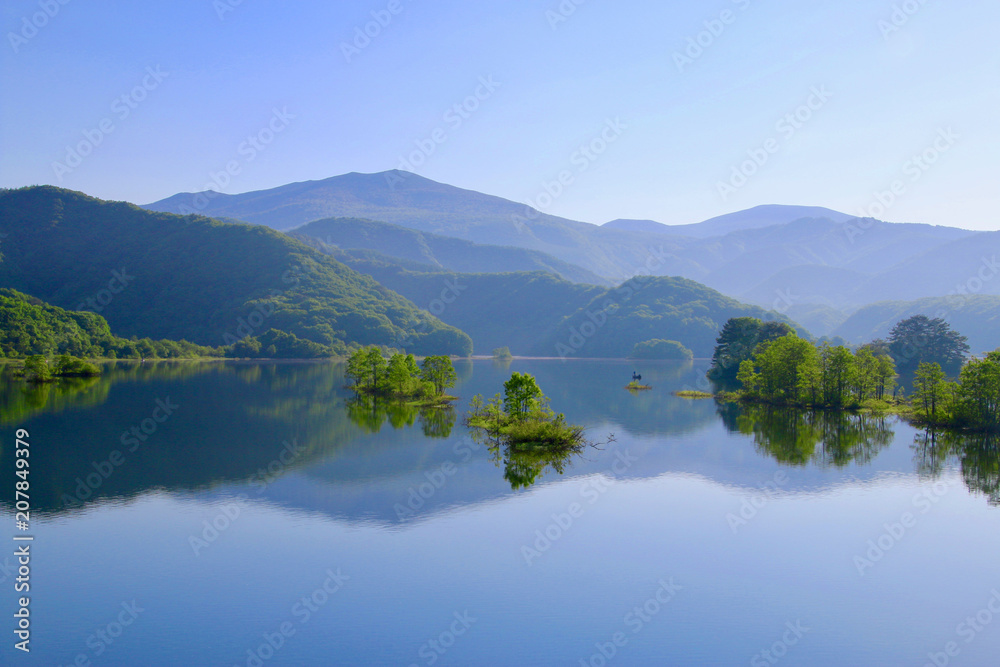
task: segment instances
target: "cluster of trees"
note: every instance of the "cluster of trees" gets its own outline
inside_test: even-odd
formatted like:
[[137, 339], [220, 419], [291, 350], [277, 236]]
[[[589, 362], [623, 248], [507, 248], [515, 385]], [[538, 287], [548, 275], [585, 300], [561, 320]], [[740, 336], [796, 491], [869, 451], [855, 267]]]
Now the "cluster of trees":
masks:
[[725, 387], [732, 387], [736, 382], [741, 363], [751, 359], [760, 345], [795, 332], [788, 324], [773, 321], [766, 322], [754, 317], [737, 317], [727, 320], [717, 338], [712, 358], [712, 364], [708, 373], [709, 379]]
[[534, 377], [527, 373], [514, 372], [504, 384], [504, 392], [486, 401], [479, 395], [474, 396], [470, 403], [470, 413], [466, 420], [467, 425], [484, 433], [490, 441], [492, 446], [504, 445], [515, 448], [550, 448], [572, 450], [583, 446], [583, 428], [567, 424], [563, 414], [556, 414], [548, 407], [549, 399], [543, 394]]
[[44, 355], [32, 355], [25, 358], [21, 373], [28, 382], [46, 382], [58, 377], [91, 377], [100, 375], [100, 369], [94, 364], [70, 355], [60, 355], [51, 366], [48, 360]]
[[346, 374], [356, 393], [377, 396], [384, 396], [401, 399], [442, 397], [446, 389], [454, 386], [457, 376], [450, 357], [438, 355], [426, 357], [419, 366], [413, 354], [394, 353], [387, 360], [381, 349], [375, 346], [369, 346], [356, 350], [348, 359]]
[[336, 352], [335, 348], [317, 343], [311, 340], [302, 339], [294, 334], [275, 329], [270, 329], [259, 336], [247, 336], [230, 345], [223, 348], [223, 355], [230, 358], [269, 359], [307, 359], [326, 358], [335, 356]]
[[742, 397], [775, 404], [823, 407], [853, 408], [860, 407], [868, 400], [882, 401], [890, 395], [895, 384], [896, 374], [895, 364], [889, 355], [865, 345], [855, 353], [843, 346], [817, 345], [794, 334], [789, 334], [780, 338], [760, 344], [751, 359], [741, 362], [736, 380], [742, 385]]
[[930, 425], [939, 425], [982, 430], [1000, 430], [1000, 349], [987, 354], [983, 359], [973, 358], [962, 367], [957, 381], [949, 380], [942, 366], [935, 362], [924, 362], [919, 365], [914, 378], [913, 407], [918, 419]]

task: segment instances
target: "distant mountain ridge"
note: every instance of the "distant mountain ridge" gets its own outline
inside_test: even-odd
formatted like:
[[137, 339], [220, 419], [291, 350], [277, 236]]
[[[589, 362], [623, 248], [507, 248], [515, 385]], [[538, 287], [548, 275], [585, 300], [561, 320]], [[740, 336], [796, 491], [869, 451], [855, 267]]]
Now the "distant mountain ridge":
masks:
[[786, 205], [760, 205], [753, 208], [722, 215], [698, 223], [684, 224], [666, 224], [650, 220], [641, 220], [619, 219], [606, 223], [601, 227], [631, 231], [676, 234], [700, 238], [725, 235], [731, 232], [765, 227], [792, 222], [804, 218], [823, 218], [842, 223], [855, 217], [825, 207]]
[[[415, 174], [393, 171], [374, 174], [351, 174], [237, 195], [218, 195], [204, 201], [203, 213], [243, 220], [287, 230], [321, 218], [338, 217], [365, 218], [481, 245], [515, 247], [538, 252], [581, 270], [573, 272], [564, 267], [541, 267], [578, 282], [596, 282], [588, 274], [619, 284], [638, 272], [689, 278], [730, 296], [770, 309], [815, 306], [847, 312], [873, 302], [946, 296], [974, 276], [978, 266], [1000, 252], [1000, 234], [975, 232], [954, 227], [861, 220], [824, 207], [764, 205], [688, 225], [665, 225], [649, 220], [618, 220], [599, 226], [545, 214], [523, 204], [435, 182]], [[196, 195], [178, 195], [150, 205], [150, 209], [178, 211]], [[522, 270], [533, 266], [511, 256], [511, 260], [498, 260], [488, 270]], [[982, 282], [979, 293], [1000, 294], [1000, 279]]]
[[426, 270], [445, 270], [466, 273], [502, 273], [543, 270], [575, 283], [609, 284], [608, 280], [592, 272], [537, 251], [510, 246], [496, 246], [476, 244], [470, 241], [419, 231], [389, 223], [351, 218], [329, 218], [308, 223], [288, 231], [295, 238], [309, 237], [343, 249], [355, 249], [375, 251], [383, 255], [423, 264]]

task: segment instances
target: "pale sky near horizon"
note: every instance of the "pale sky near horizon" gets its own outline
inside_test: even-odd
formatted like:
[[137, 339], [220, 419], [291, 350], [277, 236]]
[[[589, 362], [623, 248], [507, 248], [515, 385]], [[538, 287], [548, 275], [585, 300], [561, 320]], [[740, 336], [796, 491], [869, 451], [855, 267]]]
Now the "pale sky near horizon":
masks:
[[783, 0], [716, 0], [706, 3], [587, 0], [536, 1], [381, 0], [281, 3], [271, 0], [194, 0], [86, 3], [79, 0], [5, 0], [0, 10], [0, 188], [49, 183], [101, 197], [143, 204], [210, 185], [232, 194], [353, 172], [376, 172], [403, 166], [434, 180], [535, 205], [547, 213], [598, 224], [616, 218], [648, 218], [679, 225], [766, 203], [816, 205], [889, 220], [999, 229], [996, 149], [1000, 143], [1000, 49], [995, 48], [1000, 2], [935, 0], [814, 2]]

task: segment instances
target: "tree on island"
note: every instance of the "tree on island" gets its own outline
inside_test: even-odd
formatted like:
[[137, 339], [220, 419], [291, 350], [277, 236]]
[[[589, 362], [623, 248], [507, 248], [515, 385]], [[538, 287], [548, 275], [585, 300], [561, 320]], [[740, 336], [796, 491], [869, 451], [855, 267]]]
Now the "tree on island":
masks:
[[509, 360], [513, 358], [512, 354], [507, 346], [495, 348], [492, 352], [492, 358], [498, 360]]
[[445, 356], [432, 356], [424, 359], [422, 366], [418, 366], [415, 357], [411, 354], [394, 353], [387, 361], [380, 349], [374, 345], [356, 350], [349, 358], [345, 375], [351, 383], [351, 388], [360, 395], [400, 399], [451, 400], [443, 392], [455, 384], [457, 377], [450, 358]]
[[957, 374], [970, 351], [967, 337], [955, 331], [941, 318], [930, 318], [925, 315], [916, 315], [898, 322], [892, 329], [888, 341], [889, 351], [898, 367], [905, 372], [913, 371], [923, 363], [938, 363], [946, 373], [952, 376]]
[[511, 377], [504, 385], [504, 408], [509, 416], [516, 421], [523, 421], [531, 414], [541, 409], [540, 399], [544, 397], [533, 375], [514, 372]]
[[47, 358], [43, 355], [31, 355], [26, 358], [20, 372], [26, 381], [36, 383], [50, 382], [57, 378], [92, 377], [100, 375], [101, 371], [95, 364], [73, 356], [64, 354], [57, 358], [54, 366], [50, 366]]
[[358, 349], [358, 350], [349, 357], [346, 374], [357, 390], [373, 393], [379, 393], [380, 381], [384, 378], [388, 365], [379, 348], [372, 346]]
[[709, 379], [726, 385], [735, 382], [742, 362], [748, 360], [753, 356], [759, 345], [778, 339], [794, 332], [791, 326], [785, 323], [772, 321], [765, 322], [753, 317], [729, 318], [723, 327], [717, 339], [717, 343], [713, 354], [712, 365], [708, 373]]
[[895, 370], [891, 359], [885, 355], [875, 356], [870, 349], [862, 349], [855, 353], [842, 346], [833, 347], [824, 344], [820, 347], [792, 333], [776, 340], [761, 344], [752, 358], [742, 362], [736, 378], [741, 388], [739, 395], [742, 399], [778, 405], [844, 408], [859, 408], [868, 401], [882, 401], [895, 382]]
[[[567, 424], [563, 414], [555, 414], [548, 406], [549, 400], [543, 393], [532, 375], [525, 373], [514, 373], [504, 384], [504, 393], [485, 401], [481, 395], [475, 395], [470, 404], [470, 411], [465, 420], [474, 440], [485, 443], [495, 457], [497, 464], [504, 466], [504, 476], [513, 489], [529, 486], [549, 467], [561, 474], [570, 457], [581, 453], [586, 446], [597, 446], [584, 440], [583, 427]], [[609, 436], [608, 442], [614, 441], [614, 436]]]
[[457, 377], [454, 367], [450, 358], [442, 355], [426, 357], [421, 366], [420, 377], [424, 380], [432, 383], [438, 394], [442, 394], [445, 388], [451, 387], [455, 384]]

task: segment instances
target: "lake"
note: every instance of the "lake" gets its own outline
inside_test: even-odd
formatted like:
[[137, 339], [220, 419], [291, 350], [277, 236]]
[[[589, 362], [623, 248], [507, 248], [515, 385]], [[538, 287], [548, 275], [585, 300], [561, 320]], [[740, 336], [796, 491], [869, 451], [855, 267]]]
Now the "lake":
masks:
[[[209, 362], [119, 363], [100, 378], [33, 390], [8, 381], [0, 393], [2, 517], [9, 546], [1, 553], [3, 665], [279, 665], [994, 665], [1000, 652], [1000, 461], [996, 439], [924, 434], [893, 418], [756, 410], [673, 397], [677, 389], [702, 388], [706, 364], [636, 362], [651, 392], [625, 392], [634, 364], [625, 361], [459, 360], [454, 412], [356, 403], [345, 389], [342, 364]], [[512, 371], [531, 372], [558, 411], [602, 444], [568, 461], [513, 460], [471, 439], [461, 417], [473, 394], [496, 394]], [[28, 430], [31, 449], [31, 654], [14, 650], [14, 451], [17, 428]]]

